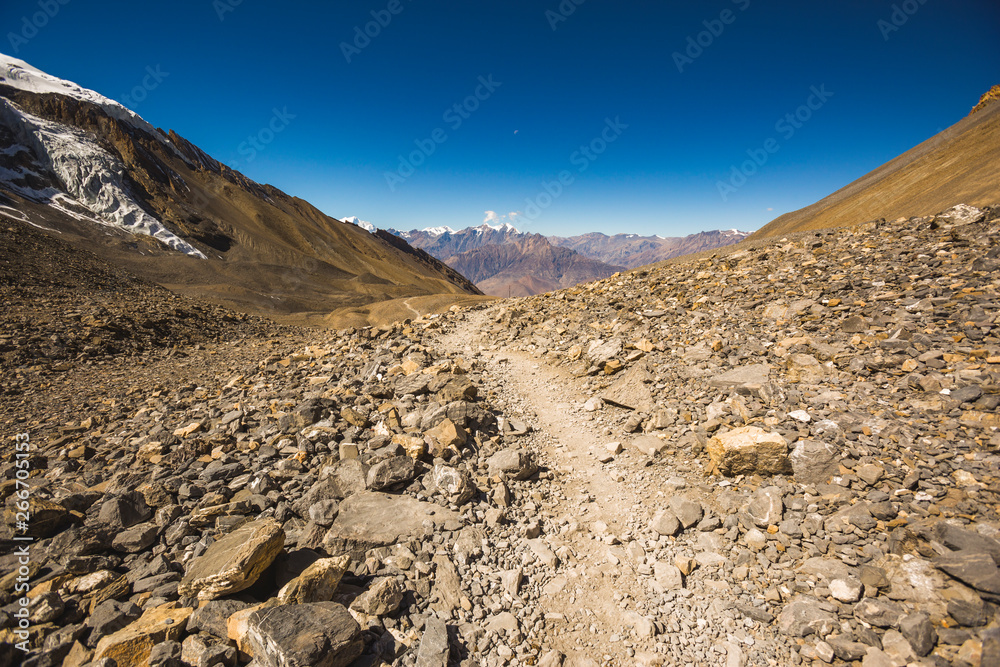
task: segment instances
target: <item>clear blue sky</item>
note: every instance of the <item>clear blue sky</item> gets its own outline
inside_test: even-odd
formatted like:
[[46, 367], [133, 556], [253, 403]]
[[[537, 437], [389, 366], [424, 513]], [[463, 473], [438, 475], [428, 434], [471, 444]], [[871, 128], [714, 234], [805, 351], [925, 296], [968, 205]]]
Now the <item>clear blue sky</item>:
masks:
[[[527, 230], [564, 235], [594, 231], [679, 235], [715, 228], [755, 229], [782, 213], [810, 204], [964, 117], [983, 92], [1000, 80], [1000, 5], [994, 0], [940, 0], [808, 2], [748, 0], [611, 2], [596, 0], [364, 0], [345, 2], [234, 0], [162, 1], [6, 0], [0, 8], [1, 51], [126, 103], [156, 126], [172, 129], [259, 182], [270, 183], [336, 217], [351, 215], [401, 229], [481, 224], [485, 211], [522, 212], [515, 224]], [[732, 170], [751, 158], [748, 152], [768, 159], [741, 183]], [[398, 158], [419, 151], [417, 140], [425, 147], [411, 176]], [[368, 25], [369, 43], [355, 37], [374, 16], [388, 25]], [[808, 121], [776, 125], [786, 114], [798, 112]], [[483, 100], [469, 100], [461, 115], [452, 108], [478, 92]], [[739, 186], [720, 194], [720, 181]], [[810, 96], [825, 85], [828, 99]], [[35, 33], [24, 22], [45, 23]], [[480, 76], [501, 85], [481, 86]], [[37, 16], [47, 6], [52, 18]]]

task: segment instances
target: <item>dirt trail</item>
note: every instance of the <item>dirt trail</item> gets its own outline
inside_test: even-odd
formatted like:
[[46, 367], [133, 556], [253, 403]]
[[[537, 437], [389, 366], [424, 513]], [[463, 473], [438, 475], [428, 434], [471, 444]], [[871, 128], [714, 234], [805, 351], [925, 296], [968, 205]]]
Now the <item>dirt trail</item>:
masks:
[[[581, 381], [522, 352], [491, 349], [492, 342], [478, 335], [489, 311], [471, 312], [455, 331], [442, 337], [441, 344], [451, 351], [477, 358], [484, 364], [486, 385], [500, 388], [499, 397], [507, 415], [521, 416], [534, 430], [543, 464], [555, 474], [549, 492], [540, 504], [544, 535], [554, 549], [568, 545], [573, 556], [562, 562], [539, 602], [549, 622], [551, 647], [570, 654], [579, 650], [593, 658], [612, 657], [604, 664], [636, 664], [626, 653], [625, 639], [629, 634], [624, 626], [634, 621], [629, 612], [649, 594], [635, 571], [639, 564], [635, 551], [630, 552], [621, 542], [628, 544], [637, 519], [647, 520], [641, 500], [618, 466], [602, 464], [598, 458], [615, 439], [600, 417], [582, 408], [587, 397], [582, 390]], [[638, 462], [638, 456], [627, 450], [617, 455], [617, 460]]]

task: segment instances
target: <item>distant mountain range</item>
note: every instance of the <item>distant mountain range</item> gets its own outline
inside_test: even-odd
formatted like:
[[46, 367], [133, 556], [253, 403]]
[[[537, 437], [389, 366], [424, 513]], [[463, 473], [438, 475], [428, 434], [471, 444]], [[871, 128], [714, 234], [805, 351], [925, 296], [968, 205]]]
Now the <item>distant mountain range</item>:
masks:
[[[531, 295], [608, 277], [617, 272], [691, 253], [703, 251], [737, 243], [750, 234], [736, 230], [703, 232], [685, 237], [640, 236], [635, 234], [619, 234], [611, 236], [596, 232], [572, 237], [545, 236], [521, 231], [509, 224], [495, 225], [484, 224], [458, 231], [444, 226], [410, 231], [386, 230], [447, 264], [476, 284], [484, 293], [503, 297]], [[345, 219], [363, 227], [371, 224], [353, 218]]]

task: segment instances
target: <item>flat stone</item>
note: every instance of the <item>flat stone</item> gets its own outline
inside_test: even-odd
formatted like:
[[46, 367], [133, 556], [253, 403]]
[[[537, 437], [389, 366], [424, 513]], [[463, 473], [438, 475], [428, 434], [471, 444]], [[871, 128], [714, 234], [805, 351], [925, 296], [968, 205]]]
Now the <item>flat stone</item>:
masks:
[[837, 474], [839, 469], [838, 452], [837, 448], [827, 442], [822, 442], [815, 440], [798, 440], [789, 457], [792, 463], [792, 472], [796, 481], [802, 484], [824, 484]]
[[709, 380], [709, 386], [716, 388], [742, 388], [755, 385], [761, 385], [769, 381], [770, 366], [766, 364], [753, 364], [732, 369], [714, 377]]
[[441, 527], [446, 523], [459, 520], [459, 514], [432, 503], [419, 501], [409, 496], [401, 496], [372, 492], [361, 492], [346, 498], [341, 504], [338, 516], [323, 539], [323, 544], [328, 553], [343, 553], [343, 549], [366, 549], [394, 544], [398, 542], [426, 537], [432, 526]]
[[119, 667], [136, 667], [147, 664], [151, 651], [156, 645], [166, 641], [177, 641], [184, 633], [187, 621], [193, 610], [189, 608], [171, 608], [157, 607], [148, 610], [135, 622], [112, 634], [101, 639], [95, 649], [94, 660], [113, 659]]
[[364, 649], [360, 626], [344, 606], [332, 602], [271, 606], [257, 610], [248, 618], [247, 631], [243, 644], [249, 647], [255, 663], [264, 667], [344, 667], [360, 656]]
[[846, 579], [835, 579], [829, 583], [829, 588], [832, 596], [839, 601], [847, 603], [855, 603], [860, 599], [863, 591], [863, 586], [861, 582], [852, 578]]
[[284, 529], [275, 519], [267, 518], [245, 524], [214, 542], [204, 553], [192, 562], [178, 587], [178, 593], [183, 597], [196, 597], [201, 600], [212, 600], [250, 587], [273, 561], [284, 545]]
[[651, 413], [655, 407], [650, 387], [655, 379], [643, 364], [637, 364], [627, 371], [607, 389], [599, 395], [604, 402], [640, 412]]
[[669, 447], [669, 443], [665, 440], [652, 435], [643, 435], [630, 439], [628, 444], [643, 454], [652, 457], [658, 455]]
[[685, 530], [697, 524], [702, 518], [704, 514], [704, 510], [700, 504], [694, 501], [679, 496], [675, 496], [670, 499], [670, 505], [671, 509]]
[[202, 604], [193, 612], [188, 621], [187, 630], [191, 632], [205, 632], [224, 640], [227, 639], [227, 619], [238, 611], [248, 607], [248, 603], [237, 600], [212, 600]]
[[853, 611], [854, 617], [875, 627], [886, 628], [895, 626], [903, 615], [903, 610], [897, 603], [881, 598], [865, 598], [856, 605]]
[[655, 581], [666, 591], [678, 590], [684, 587], [684, 579], [680, 569], [673, 565], [658, 560], [654, 565], [653, 569]]
[[781, 489], [774, 486], [769, 486], [757, 490], [748, 505], [747, 512], [750, 517], [758, 527], [763, 528], [781, 523], [784, 509], [783, 496]]
[[839, 626], [837, 615], [822, 608], [821, 603], [817, 600], [810, 598], [798, 598], [791, 601], [784, 607], [778, 617], [778, 628], [783, 634], [793, 637], [803, 637], [814, 634], [823, 638]]
[[962, 527], [945, 522], [939, 522], [934, 527], [934, 533], [937, 539], [948, 548], [957, 551], [976, 552], [989, 554], [999, 566], [1000, 564], [1000, 542], [994, 539]]
[[955, 578], [979, 590], [996, 595], [1000, 594], [1000, 570], [991, 556], [987, 553], [959, 551], [936, 557], [933, 561], [933, 565]]

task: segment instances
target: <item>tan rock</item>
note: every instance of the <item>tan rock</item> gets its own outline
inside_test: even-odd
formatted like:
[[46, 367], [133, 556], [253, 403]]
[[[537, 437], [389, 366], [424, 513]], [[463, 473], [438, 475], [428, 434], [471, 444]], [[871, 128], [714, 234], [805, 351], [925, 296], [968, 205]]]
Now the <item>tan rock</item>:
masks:
[[269, 518], [245, 524], [215, 542], [200, 556], [194, 560], [177, 588], [180, 596], [195, 596], [202, 600], [209, 600], [246, 589], [254, 583], [282, 549], [285, 535], [280, 523], [273, 519]]
[[143, 667], [148, 664], [149, 655], [154, 646], [164, 641], [175, 641], [183, 635], [187, 621], [193, 610], [185, 607], [177, 608], [162, 606], [145, 611], [139, 619], [122, 629], [101, 639], [98, 643], [94, 653], [94, 661], [108, 658], [113, 659], [119, 667]]
[[325, 602], [331, 600], [342, 577], [350, 564], [350, 557], [345, 555], [336, 557], [319, 559], [310, 565], [297, 577], [285, 585], [279, 592], [277, 597], [280, 604], [298, 604], [316, 602]]
[[771, 433], [757, 427], [750, 426], [736, 429], [714, 437], [708, 443], [708, 453], [714, 468], [723, 475], [732, 476], [742, 474], [779, 474], [791, 472], [791, 468], [788, 456], [788, 445], [782, 436], [776, 433]]
[[446, 418], [436, 426], [425, 433], [431, 438], [435, 446], [432, 452], [433, 456], [439, 456], [446, 450], [456, 450], [467, 442], [468, 436], [464, 428], [457, 425], [450, 419]]

